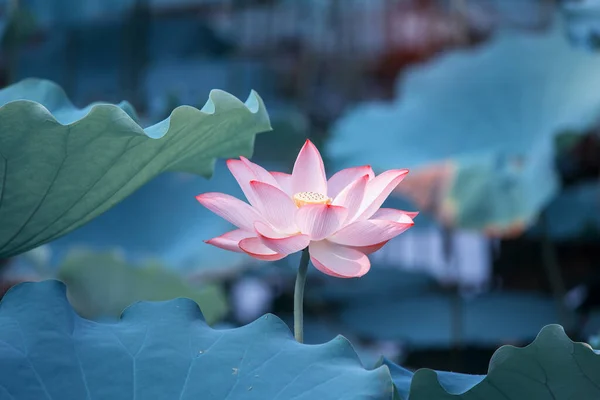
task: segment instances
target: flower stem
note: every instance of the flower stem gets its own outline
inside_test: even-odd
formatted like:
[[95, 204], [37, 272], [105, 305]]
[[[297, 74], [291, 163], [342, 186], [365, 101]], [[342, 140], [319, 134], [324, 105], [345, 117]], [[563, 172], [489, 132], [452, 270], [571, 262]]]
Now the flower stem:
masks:
[[303, 343], [303, 306], [304, 290], [307, 274], [310, 255], [309, 257], [308, 247], [303, 250], [295, 284], [294, 301], [294, 334], [296, 339], [299, 343]]

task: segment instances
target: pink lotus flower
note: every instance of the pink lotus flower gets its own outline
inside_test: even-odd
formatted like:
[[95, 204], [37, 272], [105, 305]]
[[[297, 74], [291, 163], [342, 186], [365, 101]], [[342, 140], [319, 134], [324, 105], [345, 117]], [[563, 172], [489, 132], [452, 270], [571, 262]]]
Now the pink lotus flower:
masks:
[[227, 160], [228, 167], [242, 189], [250, 204], [224, 193], [205, 193], [196, 197], [201, 204], [239, 228], [207, 241], [210, 245], [236, 252], [244, 252], [257, 259], [269, 261], [278, 260], [308, 247], [311, 261], [316, 268], [325, 274], [343, 278], [360, 277], [370, 270], [370, 262], [367, 255], [383, 247], [388, 241], [414, 225], [412, 218], [418, 214], [379, 207], [408, 173], [406, 169], [386, 171], [376, 177], [370, 166], [353, 167], [340, 171], [327, 180], [321, 154], [308, 139], [296, 159], [292, 174], [268, 171], [245, 158]]

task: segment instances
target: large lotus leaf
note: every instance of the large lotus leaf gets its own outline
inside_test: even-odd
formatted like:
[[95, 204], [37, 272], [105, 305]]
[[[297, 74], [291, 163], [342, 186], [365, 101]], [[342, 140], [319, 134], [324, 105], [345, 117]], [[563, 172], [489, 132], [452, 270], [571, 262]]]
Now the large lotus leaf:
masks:
[[[600, 113], [600, 61], [600, 55], [574, 49], [564, 36], [561, 24], [555, 24], [554, 29], [542, 34], [528, 34], [510, 31], [498, 33], [489, 43], [477, 48], [451, 52], [407, 72], [398, 80], [398, 99], [392, 103], [366, 103], [351, 110], [334, 125], [328, 153], [341, 167], [368, 164], [379, 170], [403, 167], [412, 168], [415, 176], [423, 169], [433, 166], [438, 168], [414, 180], [412, 184], [407, 180], [399, 186], [408, 192], [442, 191], [428, 196], [437, 198], [437, 202], [428, 201], [440, 218], [459, 227], [484, 228], [499, 225], [504, 229], [515, 223], [531, 222], [535, 217], [531, 210], [547, 203], [556, 190], [554, 169], [546, 170], [554, 155], [551, 147], [552, 137], [567, 128], [583, 130], [591, 125]], [[516, 158], [521, 165], [521, 177], [511, 178], [517, 185], [516, 190], [502, 191], [499, 182], [492, 205], [485, 190], [460, 188], [455, 191], [453, 186], [459, 179], [456, 172], [467, 165], [481, 163], [487, 169], [497, 166], [499, 172], [484, 179], [506, 181], [505, 172]], [[477, 216], [466, 216], [472, 209], [458, 210], [448, 218], [440, 207], [447, 198], [458, 204], [465, 202], [491, 207], [502, 207], [515, 200], [515, 193], [519, 193], [516, 201], [532, 203], [517, 207], [507, 214], [506, 210], [483, 213], [476, 209], [472, 211]], [[537, 177], [537, 183], [544, 185], [531, 201], [529, 194], [532, 175]], [[423, 187], [413, 191], [413, 186]]]
[[206, 325], [196, 304], [186, 298], [154, 303], [142, 302], [128, 308], [118, 323], [98, 323], [83, 319], [74, 312], [65, 296], [65, 287], [57, 281], [46, 281], [38, 283], [24, 283], [11, 289], [0, 304], [0, 398], [77, 400], [84, 399], [216, 399], [299, 399], [391, 399], [394, 394], [389, 369], [385, 366], [369, 371], [365, 370], [348, 341], [340, 336], [327, 343], [319, 345], [304, 345], [296, 342], [285, 324], [274, 315], [266, 315], [246, 326], [234, 329], [215, 330]]
[[531, 344], [523, 348], [504, 346], [497, 350], [491, 360], [487, 376], [483, 375], [471, 375], [422, 369], [413, 373], [386, 360], [384, 364], [389, 366], [398, 392], [398, 398], [404, 400], [449, 400], [460, 398], [466, 400], [562, 400], [572, 399], [591, 400], [600, 398], [600, 356], [584, 344], [571, 341], [560, 325], [548, 325], [543, 328]]
[[449, 347], [456, 339], [466, 344], [479, 345], [494, 345], [510, 342], [514, 343], [533, 339], [543, 326], [558, 321], [555, 303], [549, 298], [543, 296], [524, 293], [495, 293], [485, 294], [472, 299], [460, 299], [460, 324], [461, 338], [452, 337], [454, 305], [456, 301], [454, 296], [431, 293], [425, 293], [418, 296], [402, 299], [380, 301], [377, 299], [352, 303], [340, 313], [342, 326], [362, 337], [375, 340], [400, 340], [415, 348], [432, 347]]
[[[336, 321], [330, 318], [312, 317], [305, 315], [303, 327], [304, 327], [304, 343], [316, 345], [330, 341], [341, 334], [352, 342], [354, 349], [358, 355], [363, 365], [367, 367], [371, 367], [377, 364], [381, 357], [381, 349], [374, 345], [368, 346], [356, 343], [354, 339], [353, 334], [349, 329], [344, 330]], [[293, 314], [280, 316], [285, 323], [293, 330]]]
[[[600, 94], [594, 87], [600, 83], [600, 56], [573, 49], [562, 34], [561, 24], [557, 24], [552, 30], [543, 34], [528, 34], [510, 31], [500, 32], [487, 44], [477, 48], [459, 50], [448, 53], [424, 65], [413, 68], [398, 80], [398, 97], [394, 103], [366, 103], [351, 110], [336, 123], [328, 152], [343, 165], [371, 164], [380, 170], [401, 166], [412, 168], [443, 160], [483, 153], [490, 154], [497, 152], [526, 156], [540, 136], [551, 136], [568, 127], [583, 131], [600, 113]], [[369, 133], [369, 140], [364, 140], [365, 133]]]
[[562, 3], [565, 19], [567, 23], [567, 32], [571, 41], [576, 45], [596, 51], [600, 49], [600, 0], [567, 0]]
[[216, 165], [213, 177], [208, 181], [198, 176], [185, 173], [164, 173], [147, 183], [134, 193], [106, 212], [78, 229], [48, 244], [52, 250], [53, 256], [52, 263], [60, 263], [72, 247], [83, 247], [92, 248], [98, 251], [117, 248], [132, 262], [138, 263], [150, 258], [154, 258], [179, 271], [194, 271], [194, 273], [204, 273], [210, 271], [234, 271], [243, 266], [252, 264], [253, 259], [244, 254], [224, 251], [216, 247], [203, 244], [202, 241], [219, 235], [232, 229], [232, 225], [200, 205], [195, 198], [197, 194], [207, 192], [224, 192], [243, 199], [243, 193], [223, 162], [219, 161]]
[[163, 171], [185, 171], [207, 176], [211, 175], [216, 157], [251, 156], [255, 133], [270, 130], [268, 117], [261, 99], [253, 92], [245, 104], [225, 92], [214, 90], [202, 110], [184, 106], [176, 108], [168, 119], [144, 129], [131, 117], [132, 112], [128, 104], [93, 104], [83, 109], [75, 108], [60, 88], [49, 81], [26, 80], [0, 91], [0, 147], [2, 158], [0, 165], [0, 221], [0, 257], [9, 257], [55, 239], [73, 230], [99, 215], [125, 198], [146, 182]]
[[111, 318], [117, 319], [126, 307], [138, 301], [159, 301], [182, 297], [190, 298], [200, 305], [205, 319], [210, 325], [222, 318], [227, 312], [227, 304], [226, 295], [220, 287], [214, 285], [195, 287], [184, 281], [181, 276], [158, 265], [142, 266], [131, 265], [113, 253], [97, 253], [86, 251], [72, 253], [59, 268], [57, 277], [67, 285], [69, 299], [78, 313], [86, 318], [106, 320]]
[[[224, 251], [213, 246], [203, 245], [201, 241], [214, 237], [232, 229], [231, 224], [198, 204], [195, 198], [196, 194], [207, 192], [220, 192], [243, 198], [243, 193], [223, 161], [219, 160], [215, 166], [213, 177], [208, 181], [197, 176], [183, 173], [165, 173], [153, 179], [120, 203], [80, 228], [50, 243], [54, 254], [53, 262], [57, 262], [74, 246], [84, 246], [99, 249], [120, 248], [129, 259], [136, 261], [150, 257], [161, 259], [171, 268], [190, 270], [197, 274], [230, 273], [252, 265], [256, 261], [244, 254]], [[294, 112], [287, 111], [274, 113], [270, 107], [270, 116], [276, 135], [257, 135], [252, 160], [272, 170], [286, 171], [292, 167], [306, 136], [293, 125], [302, 125], [302, 119]], [[283, 126], [283, 120], [288, 121], [288, 127]], [[298, 262], [294, 260], [294, 272]], [[279, 151], [273, 152], [273, 147]]]

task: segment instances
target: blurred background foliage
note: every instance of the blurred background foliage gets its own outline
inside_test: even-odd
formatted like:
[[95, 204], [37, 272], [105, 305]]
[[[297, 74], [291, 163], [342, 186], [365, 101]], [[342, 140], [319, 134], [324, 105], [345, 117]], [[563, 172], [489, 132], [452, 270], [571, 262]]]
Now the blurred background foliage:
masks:
[[[258, 91], [267, 106], [274, 132], [257, 135], [253, 160], [269, 169], [289, 172], [302, 142], [309, 136], [321, 149], [330, 172], [346, 166], [367, 163], [378, 169], [411, 167], [411, 173], [386, 206], [421, 211], [415, 227], [372, 255], [372, 272], [357, 280], [339, 280], [311, 271], [306, 294], [306, 341], [319, 344], [341, 333], [353, 341], [365, 363], [372, 364], [381, 354], [410, 368], [426, 367], [484, 374], [492, 352], [500, 345], [529, 343], [544, 324], [561, 322], [574, 340], [596, 340], [600, 327], [600, 186], [600, 0], [0, 0], [0, 87], [31, 77], [47, 78], [59, 84], [78, 108], [95, 101], [130, 101], [145, 127], [166, 118], [177, 105], [186, 104], [201, 108], [213, 88], [223, 89], [245, 100], [251, 89]], [[235, 326], [249, 322], [265, 312], [274, 312], [291, 323], [293, 279], [297, 257], [265, 264], [239, 254], [226, 252], [201, 243], [227, 230], [227, 223], [198, 205], [193, 196], [210, 190], [243, 195], [221, 160], [211, 180], [185, 173], [165, 172], [97, 218], [60, 239], [16, 257], [2, 261], [2, 292], [17, 282], [55, 277], [67, 282], [71, 302], [82, 315], [98, 320], [115, 319], [126, 306], [138, 300], [158, 300], [184, 296], [196, 300], [213, 326]]]

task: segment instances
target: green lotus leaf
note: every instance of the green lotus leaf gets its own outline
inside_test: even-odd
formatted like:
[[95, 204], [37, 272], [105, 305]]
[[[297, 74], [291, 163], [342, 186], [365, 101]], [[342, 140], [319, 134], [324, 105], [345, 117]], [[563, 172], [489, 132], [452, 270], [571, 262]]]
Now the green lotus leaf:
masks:
[[306, 345], [296, 342], [285, 324], [273, 315], [266, 315], [246, 326], [234, 329], [215, 330], [206, 324], [196, 304], [188, 299], [179, 299], [163, 302], [139, 302], [128, 308], [117, 323], [99, 323], [80, 318], [67, 301], [64, 285], [56, 280], [16, 285], [10, 290], [0, 304], [0, 398], [64, 400], [103, 399], [120, 400], [143, 399], [218, 400], [253, 399], [285, 400], [392, 399], [394, 390], [388, 366], [366, 371], [347, 340], [340, 336], [322, 345]]
[[[367, 102], [348, 110], [333, 126], [326, 153], [339, 168], [356, 165], [370, 164], [378, 171], [396, 168], [410, 168], [411, 172], [398, 188], [397, 193], [412, 199], [420, 211], [428, 211], [445, 225], [457, 228], [483, 230], [498, 236], [518, 235], [535, 223], [540, 213], [558, 193], [560, 186], [555, 165], [554, 137], [567, 130], [584, 132], [595, 125], [600, 114], [600, 55], [575, 49], [564, 36], [564, 22], [557, 19], [551, 28], [538, 34], [500, 30], [487, 43], [473, 48], [451, 51], [407, 71], [398, 78], [395, 101], [389, 103]], [[511, 2], [502, 1], [506, 8], [515, 7]]]
[[210, 177], [216, 157], [251, 156], [255, 134], [270, 129], [269, 119], [261, 98], [253, 91], [245, 104], [230, 94], [219, 90], [211, 91], [208, 101], [201, 110], [186, 106], [177, 107], [168, 118], [147, 128], [140, 126], [130, 105], [125, 102], [117, 105], [94, 103], [82, 109], [74, 107], [60, 87], [49, 81], [28, 79], [0, 91], [0, 222], [0, 258], [13, 256], [55, 239], [79, 227], [118, 203], [148, 181], [163, 171], [183, 171]]
[[67, 285], [69, 300], [80, 315], [92, 319], [118, 318], [126, 307], [138, 301], [161, 301], [181, 297], [190, 298], [200, 305], [206, 321], [211, 324], [223, 318], [228, 311], [226, 295], [219, 285], [193, 286], [184, 281], [180, 275], [159, 265], [139, 266], [131, 265], [113, 253], [99, 253], [80, 251], [67, 257], [58, 271], [58, 278]]
[[560, 400], [573, 399], [590, 400], [600, 398], [600, 356], [584, 344], [571, 341], [560, 325], [548, 325], [543, 328], [533, 343], [523, 348], [506, 345], [497, 350], [490, 362], [487, 376], [434, 371], [429, 369], [421, 369], [413, 373], [386, 360], [382, 362], [389, 366], [398, 392], [396, 397], [403, 400], [481, 400]]

